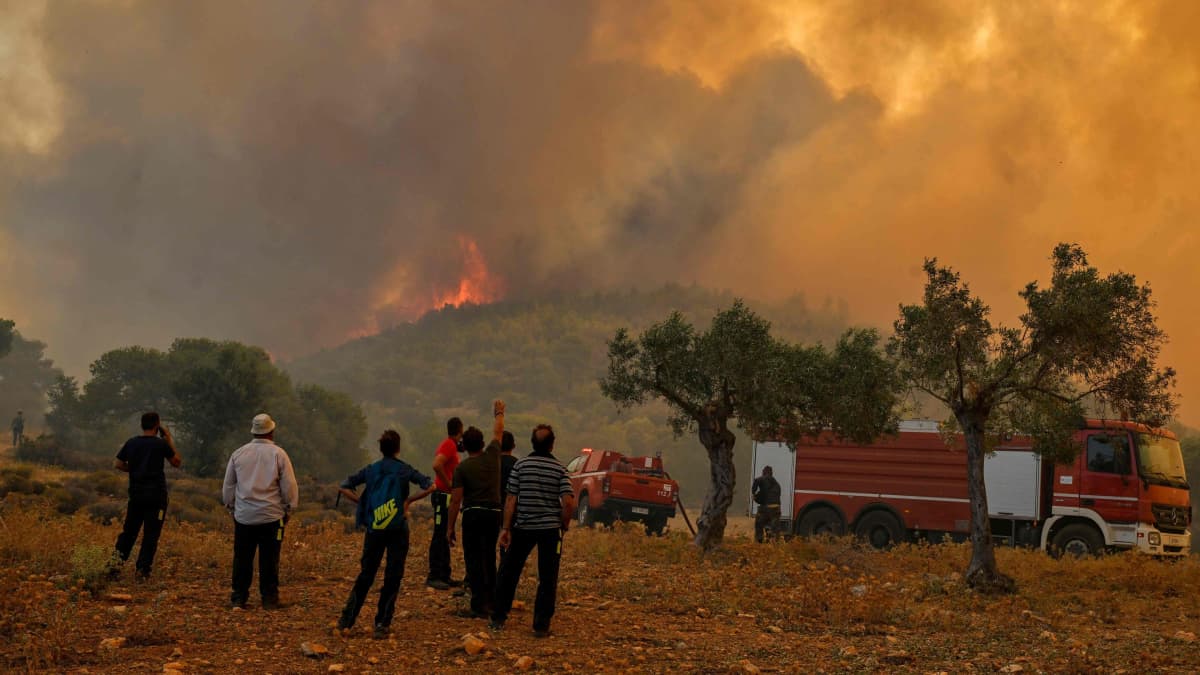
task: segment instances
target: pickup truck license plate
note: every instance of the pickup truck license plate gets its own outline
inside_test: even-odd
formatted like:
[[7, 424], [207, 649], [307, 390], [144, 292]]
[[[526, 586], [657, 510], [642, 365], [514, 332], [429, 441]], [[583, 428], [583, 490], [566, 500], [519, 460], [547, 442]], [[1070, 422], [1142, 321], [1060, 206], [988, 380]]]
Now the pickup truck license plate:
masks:
[[633, 513], [644, 515], [649, 515], [649, 509], [642, 507], [632, 507], [631, 509]]

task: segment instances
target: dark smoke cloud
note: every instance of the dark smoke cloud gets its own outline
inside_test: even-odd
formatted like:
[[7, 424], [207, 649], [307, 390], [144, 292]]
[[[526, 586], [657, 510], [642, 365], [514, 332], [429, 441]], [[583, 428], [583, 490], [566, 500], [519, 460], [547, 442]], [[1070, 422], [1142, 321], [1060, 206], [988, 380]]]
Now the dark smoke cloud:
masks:
[[0, 26], [22, 66], [1, 67], [0, 134], [0, 315], [12, 315], [75, 371], [106, 348], [200, 334], [254, 341], [282, 355], [297, 355], [412, 315], [459, 281], [457, 235], [474, 238], [506, 293], [692, 280], [765, 298], [800, 292], [845, 298], [860, 321], [886, 326], [899, 303], [918, 297], [920, 259], [933, 254], [959, 267], [1003, 317], [1016, 314], [1015, 289], [1046, 274], [1046, 256], [1056, 240], [1079, 240], [1102, 268], [1125, 268], [1154, 283], [1186, 395], [1200, 366], [1194, 347], [1200, 328], [1189, 301], [1200, 285], [1197, 174], [1200, 108], [1200, 15], [1194, 3], [905, 3], [641, 2], [171, 3], [165, 2], [48, 3]]

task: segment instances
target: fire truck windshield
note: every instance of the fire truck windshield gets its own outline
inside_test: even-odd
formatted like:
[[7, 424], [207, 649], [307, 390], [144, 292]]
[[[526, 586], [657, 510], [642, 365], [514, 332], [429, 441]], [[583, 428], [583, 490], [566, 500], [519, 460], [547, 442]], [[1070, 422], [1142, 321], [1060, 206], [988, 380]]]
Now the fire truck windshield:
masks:
[[1137, 437], [1137, 455], [1139, 475], [1148, 482], [1187, 489], [1188, 485], [1180, 445], [1177, 441], [1155, 435], [1140, 433]]

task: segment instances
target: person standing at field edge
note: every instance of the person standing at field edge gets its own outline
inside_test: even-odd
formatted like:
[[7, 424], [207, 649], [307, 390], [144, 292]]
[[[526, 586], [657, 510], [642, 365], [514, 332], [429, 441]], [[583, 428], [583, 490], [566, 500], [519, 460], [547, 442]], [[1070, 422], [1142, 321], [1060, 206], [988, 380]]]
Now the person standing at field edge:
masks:
[[181, 459], [169, 430], [161, 422], [157, 412], [147, 412], [141, 416], [142, 434], [129, 439], [116, 455], [115, 468], [129, 474], [128, 503], [123, 529], [117, 539], [113, 556], [108, 567], [108, 575], [114, 578], [119, 575], [121, 565], [129, 558], [140, 531], [142, 535], [142, 544], [135, 564], [138, 577], [146, 580], [150, 575], [168, 504], [168, 495], [164, 467], [165, 460], [175, 467], [181, 466]]
[[[401, 436], [394, 430], [386, 430], [378, 440], [382, 459], [365, 467], [345, 480], [339, 487], [339, 492], [357, 504], [356, 525], [365, 529], [360, 571], [337, 624], [339, 630], [347, 630], [353, 627], [377, 572], [385, 550], [387, 555], [384, 580], [374, 621], [374, 637], [379, 640], [387, 636], [391, 625], [409, 548], [409, 528], [407, 518], [410, 505], [433, 492], [433, 481], [397, 457], [400, 450]], [[424, 491], [409, 498], [410, 484], [415, 484]], [[361, 498], [355, 491], [358, 485], [366, 485]]]
[[753, 481], [751, 490], [753, 499], [758, 506], [755, 522], [755, 542], [762, 543], [766, 539], [773, 538], [778, 531], [781, 512], [781, 486], [773, 476], [773, 470], [771, 466], [764, 466], [761, 475]]
[[507, 548], [498, 572], [493, 610], [489, 628], [501, 631], [511, 610], [517, 586], [529, 554], [537, 547], [538, 582], [533, 615], [534, 637], [544, 638], [550, 636], [550, 621], [555, 611], [557, 586], [564, 534], [569, 527], [575, 504], [572, 488], [565, 468], [553, 455], [555, 436], [551, 426], [543, 424], [536, 426], [531, 436], [532, 454], [517, 461], [510, 476], [499, 542], [500, 548]]
[[429, 567], [426, 585], [439, 590], [446, 590], [453, 586], [461, 586], [463, 582], [451, 579], [451, 560], [449, 540], [447, 535], [448, 517], [448, 507], [454, 472], [459, 463], [458, 446], [463, 434], [463, 423], [459, 417], [452, 417], [447, 422], [447, 436], [437, 448], [433, 462], [433, 467], [436, 491], [431, 495], [434, 523], [429, 550]]
[[18, 410], [17, 415], [12, 421], [10, 426], [12, 433], [12, 447], [19, 448], [22, 440], [24, 429], [24, 424], [23, 411]]
[[248, 598], [256, 552], [259, 560], [259, 586], [263, 608], [269, 610], [285, 608], [279, 597], [279, 561], [285, 527], [293, 511], [298, 507], [298, 486], [291, 461], [284, 450], [273, 442], [276, 424], [269, 415], [262, 413], [253, 418], [251, 430], [254, 439], [233, 453], [228, 463], [222, 491], [223, 503], [232, 513], [235, 525], [233, 549], [231, 607], [245, 609]]

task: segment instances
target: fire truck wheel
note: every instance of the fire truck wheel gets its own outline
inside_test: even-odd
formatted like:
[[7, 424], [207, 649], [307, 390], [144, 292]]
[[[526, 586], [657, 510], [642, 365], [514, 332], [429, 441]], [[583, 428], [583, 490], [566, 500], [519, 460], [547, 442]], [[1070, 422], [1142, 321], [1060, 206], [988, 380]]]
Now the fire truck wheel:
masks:
[[818, 507], [809, 511], [802, 516], [797, 527], [797, 533], [802, 536], [830, 535], [837, 536], [844, 534], [845, 526], [840, 516], [834, 509], [827, 507]]
[[902, 540], [904, 535], [904, 530], [900, 522], [890, 512], [877, 510], [866, 514], [861, 517], [855, 529], [855, 535], [877, 549], [884, 549], [889, 548]]
[[580, 495], [577, 517], [579, 524], [583, 527], [591, 527], [594, 522], [594, 515], [588, 503], [588, 494], [585, 492]]
[[1082, 523], [1072, 523], [1064, 526], [1055, 533], [1051, 543], [1052, 552], [1056, 557], [1066, 554], [1078, 557], [1102, 554], [1104, 543], [1101, 535], [1093, 526]]

